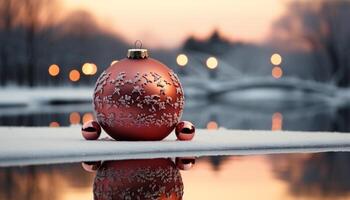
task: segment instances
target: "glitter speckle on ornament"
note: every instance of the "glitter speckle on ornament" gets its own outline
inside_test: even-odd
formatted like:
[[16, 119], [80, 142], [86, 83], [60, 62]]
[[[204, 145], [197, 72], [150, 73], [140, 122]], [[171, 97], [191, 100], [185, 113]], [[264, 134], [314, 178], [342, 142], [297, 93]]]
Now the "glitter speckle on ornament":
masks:
[[161, 140], [170, 134], [175, 127], [181, 117], [184, 106], [184, 94], [178, 78], [175, 73], [166, 66], [158, 61], [148, 57], [148, 51], [145, 49], [129, 49], [127, 58], [113, 64], [102, 73], [97, 81], [93, 97], [94, 107], [97, 119], [103, 129], [113, 138], [117, 140]]

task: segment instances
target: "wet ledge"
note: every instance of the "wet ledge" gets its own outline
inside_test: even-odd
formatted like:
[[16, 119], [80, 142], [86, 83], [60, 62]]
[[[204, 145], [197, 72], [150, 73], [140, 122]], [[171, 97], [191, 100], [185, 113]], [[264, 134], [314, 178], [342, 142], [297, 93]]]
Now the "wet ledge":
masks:
[[206, 130], [202, 129], [198, 130], [193, 141], [176, 141], [173, 132], [169, 137], [162, 141], [147, 142], [143, 141], [135, 142], [125, 142], [106, 139], [105, 133], [102, 133], [101, 140], [95, 141], [87, 141], [82, 138], [80, 131], [80, 127], [57, 128], [39, 127], [34, 128], [30, 127], [0, 127], [0, 134], [1, 138], [0, 145], [0, 166], [23, 165], [46, 164], [101, 160], [108, 160], [167, 157], [186, 156], [236, 155], [268, 154], [277, 153], [296, 153], [317, 152], [340, 151], [350, 151], [350, 134], [342, 133], [312, 132], [260, 131], [226, 130], [227, 129], [213, 130]]

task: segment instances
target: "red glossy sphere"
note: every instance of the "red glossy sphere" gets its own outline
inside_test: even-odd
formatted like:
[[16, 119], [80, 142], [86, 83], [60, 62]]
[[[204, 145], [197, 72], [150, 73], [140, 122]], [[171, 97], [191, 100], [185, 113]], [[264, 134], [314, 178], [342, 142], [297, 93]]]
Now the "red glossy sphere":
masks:
[[104, 130], [113, 138], [117, 140], [161, 140], [170, 134], [175, 127], [181, 117], [184, 105], [184, 96], [182, 88], [178, 79], [174, 72], [164, 65], [156, 60], [149, 58], [144, 59], [124, 59], [114, 64], [108, 68], [102, 73], [97, 81], [93, 97], [94, 107], [98, 121]]
[[87, 140], [97, 140], [99, 137], [101, 133], [101, 128], [99, 124], [95, 121], [94, 120], [90, 120], [90, 121], [84, 123], [82, 127], [82, 133], [83, 137]]
[[179, 140], [192, 140], [195, 134], [195, 127], [191, 122], [185, 121], [181, 121], [183, 122], [178, 123], [175, 129], [175, 131], [176, 135]]
[[175, 163], [178, 169], [183, 170], [188, 170], [192, 168], [195, 163], [195, 157], [178, 157], [175, 159]]
[[94, 182], [93, 191], [95, 200], [104, 200], [111, 199], [115, 200], [134, 199], [157, 199], [161, 200], [166, 199], [181, 200], [183, 195], [183, 184], [180, 172], [175, 165], [170, 159], [160, 158], [162, 159], [148, 159], [132, 160], [110, 161], [104, 162], [97, 172]]

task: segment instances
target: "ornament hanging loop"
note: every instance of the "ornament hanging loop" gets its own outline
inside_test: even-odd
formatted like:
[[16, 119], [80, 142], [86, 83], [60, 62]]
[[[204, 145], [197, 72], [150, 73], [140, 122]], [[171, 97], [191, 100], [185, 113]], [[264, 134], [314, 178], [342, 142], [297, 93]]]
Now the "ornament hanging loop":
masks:
[[134, 44], [134, 48], [137, 49], [142, 49], [142, 41], [140, 40], [136, 40]]
[[142, 42], [140, 40], [136, 40], [134, 44], [134, 49], [129, 49], [127, 54], [127, 58], [132, 59], [145, 59], [149, 57], [147, 49], [142, 49]]

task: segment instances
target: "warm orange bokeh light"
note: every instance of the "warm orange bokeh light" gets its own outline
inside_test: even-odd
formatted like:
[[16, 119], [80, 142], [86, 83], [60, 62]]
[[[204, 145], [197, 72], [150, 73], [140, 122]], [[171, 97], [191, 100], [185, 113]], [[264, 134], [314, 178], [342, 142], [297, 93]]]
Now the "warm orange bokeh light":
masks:
[[116, 63], [120, 61], [116, 60], [113, 60], [110, 65], [114, 65]]
[[54, 121], [50, 123], [49, 126], [52, 127], [59, 127], [60, 125], [58, 122]]
[[72, 112], [71, 114], [70, 112], [69, 120], [71, 124], [79, 124], [81, 119], [81, 117], [79, 113], [77, 112]]
[[83, 123], [85, 123], [89, 121], [94, 119], [94, 117], [92, 113], [85, 113], [83, 116], [82, 121], [83, 119]]
[[270, 128], [274, 131], [278, 130], [282, 130], [283, 121], [283, 117], [281, 113], [277, 112], [273, 114], [272, 117], [272, 128]]
[[213, 69], [217, 68], [218, 64], [218, 60], [214, 57], [210, 57], [206, 60], [206, 64], [209, 69]]
[[272, 76], [277, 79], [281, 78], [283, 75], [283, 71], [281, 67], [277, 66], [275, 67], [273, 67], [272, 72]]
[[270, 60], [273, 65], [280, 65], [282, 62], [282, 58], [280, 54], [276, 53], [275, 53], [271, 56]]
[[95, 64], [91, 63], [85, 63], [82, 67], [82, 72], [86, 75], [92, 75], [96, 74], [97, 70], [97, 66]]
[[52, 64], [48, 69], [49, 75], [52, 76], [57, 76], [59, 74], [60, 70], [59, 66], [55, 64]]
[[71, 70], [69, 74], [69, 79], [74, 82], [79, 81], [80, 77], [80, 72], [77, 70]]
[[188, 57], [184, 54], [179, 54], [176, 59], [177, 64], [180, 66], [186, 66], [186, 65], [188, 62]]
[[207, 129], [213, 130], [218, 129], [218, 123], [214, 121], [211, 121], [207, 123]]

